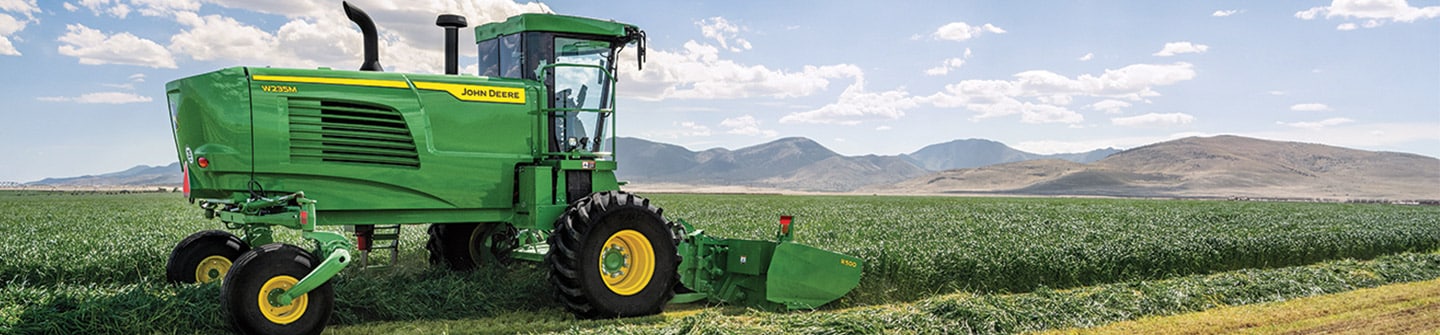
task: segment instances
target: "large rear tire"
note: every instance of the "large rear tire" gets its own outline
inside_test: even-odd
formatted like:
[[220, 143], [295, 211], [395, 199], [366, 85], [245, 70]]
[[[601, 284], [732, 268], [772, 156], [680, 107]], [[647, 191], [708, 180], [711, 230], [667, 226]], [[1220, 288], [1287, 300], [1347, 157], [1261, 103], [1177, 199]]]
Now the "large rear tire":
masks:
[[468, 271], [488, 267], [503, 267], [511, 262], [511, 253], [517, 246], [516, 229], [505, 223], [470, 223], [466, 224], [433, 224], [428, 228], [429, 238], [425, 248], [429, 251], [429, 262], [433, 265], [439, 265], [456, 271]]
[[592, 194], [572, 204], [558, 221], [549, 241], [551, 247], [545, 258], [550, 270], [549, 280], [556, 289], [557, 297], [569, 311], [582, 318], [628, 317], [657, 314], [674, 295], [679, 278], [677, 268], [680, 261], [676, 237], [672, 232], [673, 223], [663, 218], [661, 209], [651, 205], [648, 199], [619, 191], [610, 191]]
[[181, 240], [172, 251], [166, 265], [166, 277], [169, 282], [176, 283], [208, 283], [223, 279], [237, 258], [251, 248], [239, 238], [229, 232], [218, 230], [207, 230], [192, 234]]
[[314, 255], [293, 245], [275, 243], [265, 245], [245, 253], [236, 262], [222, 283], [221, 305], [222, 311], [234, 329], [244, 334], [320, 334], [328, 322], [334, 308], [334, 294], [331, 282], [327, 282], [284, 306], [277, 306], [269, 301], [268, 296], [292, 287], [312, 271], [319, 263]]

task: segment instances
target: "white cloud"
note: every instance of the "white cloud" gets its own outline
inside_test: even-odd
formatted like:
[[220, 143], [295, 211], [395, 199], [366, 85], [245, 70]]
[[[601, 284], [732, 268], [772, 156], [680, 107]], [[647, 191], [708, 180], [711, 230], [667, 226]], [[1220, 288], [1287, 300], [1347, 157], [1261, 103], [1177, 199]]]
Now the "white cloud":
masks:
[[131, 4], [135, 6], [138, 12], [143, 15], [150, 16], [169, 16], [184, 12], [194, 12], [200, 10], [201, 4], [198, 0], [130, 0]]
[[1074, 124], [1084, 121], [1083, 115], [1063, 107], [1051, 105], [1026, 103], [1021, 110], [1021, 122], [1026, 123], [1057, 123]]
[[858, 78], [864, 73], [858, 66], [847, 64], [819, 66], [807, 65], [797, 71], [771, 69], [762, 65], [744, 65], [731, 60], [721, 58], [717, 47], [691, 40], [685, 43], [682, 51], [648, 50], [646, 66], [642, 72], [636, 69], [632, 47], [622, 54], [620, 79], [627, 84], [620, 88], [623, 96], [645, 100], [682, 99], [731, 99], [755, 97], [786, 98], [808, 96], [826, 89], [832, 79], [845, 78]]
[[19, 56], [23, 55], [15, 47], [10, 39], [12, 35], [24, 29], [26, 25], [26, 21], [21, 21], [4, 13], [0, 13], [0, 55]]
[[1218, 10], [1214, 12], [1213, 11], [1212, 16], [1217, 17], [1227, 17], [1242, 12], [1239, 10]]
[[745, 28], [732, 24], [722, 17], [717, 16], [696, 22], [696, 25], [700, 26], [702, 33], [705, 37], [714, 39], [720, 44], [721, 48], [729, 50], [733, 52], [738, 52], [751, 49], [752, 45], [748, 40], [736, 37], [740, 31], [744, 30]]
[[1196, 44], [1187, 41], [1175, 42], [1167, 43], [1161, 48], [1163, 49], [1151, 55], [1165, 57], [1173, 56], [1178, 54], [1191, 53], [1202, 53], [1208, 50], [1209, 46], [1201, 44]]
[[644, 134], [644, 136], [654, 138], [676, 139], [681, 138], [706, 137], [712, 135], [711, 129], [705, 125], [701, 125], [691, 121], [684, 121], [682, 122], [676, 122], [672, 123], [673, 127], [657, 131], [651, 131]]
[[[290, 19], [275, 29], [262, 29], [256, 24], [221, 15], [198, 16], [195, 11], [200, 5], [198, 0], [132, 0], [142, 15], [171, 15], [187, 29], [171, 38], [170, 46], [176, 55], [193, 59], [226, 63], [230, 65], [258, 65], [306, 68], [322, 66], [343, 69], [354, 69], [360, 65], [361, 38], [357, 27], [346, 18], [338, 2], [318, 1], [288, 1], [204, 0], [204, 4], [282, 16]], [[380, 62], [388, 72], [439, 73], [443, 71], [443, 44], [437, 42], [442, 31], [433, 25], [436, 13], [452, 13], [466, 16], [471, 26], [498, 21], [520, 13], [551, 12], [548, 6], [537, 3], [520, 4], [510, 1], [441, 0], [421, 2], [401, 2], [378, 0], [350, 1], [366, 11], [376, 22], [380, 35]], [[461, 56], [470, 57], [477, 52], [472, 48], [460, 48]]]
[[1289, 110], [1296, 111], [1309, 112], [1328, 111], [1332, 109], [1327, 105], [1319, 103], [1304, 103], [1302, 104], [1296, 104], [1291, 106]]
[[79, 5], [88, 8], [95, 16], [108, 15], [123, 19], [126, 18], [131, 11], [131, 7], [122, 0], [80, 0]]
[[[268, 65], [286, 67], [315, 67], [318, 61], [309, 57], [301, 57], [295, 53], [295, 49], [282, 48], [279, 40], [276, 36], [257, 27], [242, 23], [232, 18], [218, 15], [199, 16], [192, 13], [181, 13], [180, 22], [190, 27], [171, 37], [169, 49], [179, 54], [187, 55], [192, 59], [204, 61], [229, 61], [250, 65]], [[358, 46], [352, 46], [339, 41], [354, 41], [359, 39], [359, 34], [354, 34], [349, 38], [321, 41], [316, 45], [305, 46], [298, 51], [314, 48], [328, 48], [334, 54], [323, 61], [332, 60], [337, 56], [355, 58], [349, 51], [358, 50]], [[280, 29], [302, 24], [308, 27], [321, 28], [303, 21], [292, 21]], [[325, 36], [327, 31], [311, 31]]]
[[1089, 61], [1093, 59], [1094, 58], [1094, 54], [1092, 53], [1088, 53], [1077, 59], [1080, 61]]
[[875, 128], [876, 131], [886, 131], [894, 129], [890, 126], [883, 126], [883, 125]]
[[855, 83], [846, 88], [839, 97], [837, 102], [813, 110], [788, 114], [780, 119], [780, 123], [802, 123], [856, 125], [869, 120], [890, 120], [897, 119], [905, 115], [905, 111], [918, 106], [918, 101], [902, 89], [880, 92], [870, 92], [865, 90], [863, 78], [857, 78]]
[[1093, 110], [1102, 111], [1106, 114], [1117, 114], [1121, 113], [1123, 108], [1132, 106], [1132, 104], [1123, 101], [1111, 99], [1106, 99], [1089, 105], [1089, 108]]
[[1318, 121], [1308, 122], [1295, 122], [1291, 123], [1281, 122], [1277, 122], [1277, 124], [1298, 128], [1309, 129], [1319, 129], [1327, 127], [1340, 125], [1355, 122], [1355, 120], [1341, 117], [1331, 118]]
[[1425, 19], [1440, 17], [1440, 6], [1416, 7], [1410, 6], [1406, 0], [1334, 0], [1329, 6], [1315, 7], [1295, 13], [1295, 17], [1305, 20], [1311, 20], [1319, 17], [1323, 14], [1326, 19], [1337, 18], [1345, 19], [1366, 20], [1358, 25], [1352, 22], [1343, 23], [1337, 26], [1337, 30], [1353, 30], [1360, 27], [1369, 28], [1378, 27], [1387, 21], [1392, 22], [1403, 22], [1407, 23]]
[[1283, 96], [1287, 94], [1287, 92], [1279, 90], [1272, 90], [1267, 92], [1267, 94], [1274, 96]]
[[778, 136], [778, 132], [773, 130], [764, 130], [760, 129], [761, 123], [752, 116], [747, 114], [736, 118], [727, 118], [720, 123], [721, 127], [731, 128], [725, 133], [752, 136], [756, 136], [773, 137]]
[[117, 84], [101, 84], [102, 86], [132, 90], [134, 89], [134, 84], [144, 82], [145, 75], [141, 73], [136, 73], [128, 77], [129, 82]]
[[1328, 126], [1319, 129], [1299, 128], [1285, 128], [1281, 130], [1239, 134], [1243, 136], [1289, 141], [1308, 142], [1355, 148], [1385, 149], [1391, 146], [1419, 141], [1440, 141], [1440, 132], [1434, 131], [1440, 128], [1440, 123], [1432, 122], [1411, 122], [1409, 123], [1380, 123], [1360, 124], [1346, 123]]
[[964, 41], [978, 36], [984, 33], [1004, 34], [1007, 31], [988, 23], [978, 26], [972, 26], [964, 22], [951, 22], [940, 27], [930, 35], [939, 40]]
[[964, 65], [966, 61], [962, 58], [948, 58], [950, 59], [943, 60], [939, 66], [925, 70], [924, 73], [930, 76], [936, 76], [948, 74], [952, 70], [958, 69]]
[[125, 32], [109, 35], [81, 24], [67, 25], [67, 33], [57, 40], [64, 44], [57, 48], [60, 54], [79, 58], [79, 63], [88, 65], [117, 64], [143, 66], [155, 68], [177, 68], [176, 63], [170, 51], [154, 42]]
[[1083, 121], [1083, 116], [1062, 106], [1070, 103], [1075, 96], [1096, 97], [1140, 101], [1147, 97], [1160, 95], [1154, 88], [1192, 79], [1197, 75], [1190, 63], [1179, 62], [1172, 64], [1136, 64], [1113, 70], [1107, 70], [1099, 76], [1087, 74], [1072, 78], [1066, 77], [1052, 72], [1039, 70], [1016, 73], [1013, 81], [995, 80], [967, 80], [945, 86], [945, 90], [930, 96], [918, 98], [920, 102], [932, 104], [938, 107], [962, 107], [977, 113], [971, 120], [977, 120], [1020, 114], [1022, 122], [1039, 123], [1049, 122], [1076, 123]]
[[117, 92], [97, 92], [83, 94], [77, 97], [63, 97], [59, 96], [45, 97], [38, 97], [37, 100], [51, 102], [71, 102], [85, 104], [121, 104], [151, 102], [152, 98], [131, 93]]
[[1112, 118], [1111, 123], [1118, 126], [1139, 127], [1161, 127], [1188, 124], [1194, 121], [1196, 117], [1183, 113], [1167, 113], [1163, 114], [1157, 113], [1150, 113], [1142, 115], [1125, 117]]
[[41, 12], [41, 10], [38, 6], [36, 0], [0, 0], [0, 10], [25, 15], [29, 19], [34, 19], [33, 15]]
[[62, 3], [62, 7], [69, 12], [74, 12], [78, 10], [79, 8], [75, 5], [69, 2]]
[[[16, 14], [24, 15], [24, 20], [19, 19], [6, 13], [0, 13], [0, 55], [17, 56], [23, 55], [14, 45], [12, 39], [16, 33], [25, 29], [28, 23], [33, 22], [37, 23], [40, 21], [33, 16], [41, 11], [35, 0], [0, 0], [0, 11]], [[17, 36], [14, 40], [20, 40]]]

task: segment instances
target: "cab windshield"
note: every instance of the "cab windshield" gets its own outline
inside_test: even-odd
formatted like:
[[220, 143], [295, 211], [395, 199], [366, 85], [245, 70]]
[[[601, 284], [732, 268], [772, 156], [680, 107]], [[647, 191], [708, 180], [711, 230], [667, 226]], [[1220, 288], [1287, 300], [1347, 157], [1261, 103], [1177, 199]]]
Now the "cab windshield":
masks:
[[611, 47], [611, 42], [562, 37], [555, 37], [554, 45], [555, 64], [550, 75], [553, 79], [552, 108], [558, 110], [552, 113], [554, 130], [559, 149], [563, 152], [582, 150], [594, 152], [608, 151], [610, 143], [603, 143], [605, 123], [611, 109], [612, 81], [606, 71], [611, 68], [613, 53]]

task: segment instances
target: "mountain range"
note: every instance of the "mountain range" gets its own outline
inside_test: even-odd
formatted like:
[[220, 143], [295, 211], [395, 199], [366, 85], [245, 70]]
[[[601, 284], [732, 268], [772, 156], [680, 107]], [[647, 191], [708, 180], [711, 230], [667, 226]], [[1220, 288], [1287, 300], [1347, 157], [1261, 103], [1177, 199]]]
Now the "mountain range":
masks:
[[860, 156], [843, 156], [807, 138], [797, 137], [782, 138], [771, 142], [733, 150], [718, 148], [695, 152], [679, 146], [623, 136], [616, 141], [620, 157], [617, 178], [638, 183], [664, 183], [669, 184], [742, 186], [803, 191], [836, 192], [852, 191], [864, 186], [894, 183], [944, 170], [975, 167], [1038, 159], [1058, 159], [1081, 163], [1094, 162], [1120, 150], [1104, 149], [1083, 153], [1055, 155], [1041, 155], [1017, 150], [998, 142], [979, 139], [958, 140], [926, 146], [912, 153], [893, 156], [868, 155]]
[[[1188, 137], [1124, 150], [1110, 148], [1081, 153], [1042, 155], [1017, 150], [998, 142], [980, 139], [964, 139], [930, 145], [908, 154], [843, 156], [812, 140], [799, 137], [782, 138], [766, 143], [732, 150], [722, 148], [694, 151], [675, 145], [628, 137], [619, 138], [616, 145], [620, 159], [617, 176], [639, 190], [700, 191], [740, 187], [773, 191], [852, 192], [898, 194], [991, 194], [1174, 197], [1230, 197], [1440, 199], [1440, 159], [1414, 154], [1366, 151], [1317, 144], [1263, 140], [1236, 136]], [[174, 186], [181, 182], [177, 163], [161, 167], [139, 166], [124, 171], [91, 176], [46, 179], [25, 184], [29, 186], [93, 186], [97, 185]]]
[[1415, 154], [1365, 151], [1317, 144], [1261, 140], [1235, 136], [1185, 138], [1129, 149], [1088, 164], [1057, 160], [1035, 160], [964, 169], [949, 170], [892, 184], [868, 186], [861, 191], [896, 193], [948, 193], [1184, 197], [1258, 197], [1347, 199], [1366, 198], [1402, 199], [1440, 199], [1440, 159]]
[[29, 186], [164, 186], [180, 186], [182, 174], [180, 166], [177, 162], [164, 166], [155, 166], [139, 165], [123, 171], [96, 175], [88, 175], [76, 177], [48, 178], [23, 184]]

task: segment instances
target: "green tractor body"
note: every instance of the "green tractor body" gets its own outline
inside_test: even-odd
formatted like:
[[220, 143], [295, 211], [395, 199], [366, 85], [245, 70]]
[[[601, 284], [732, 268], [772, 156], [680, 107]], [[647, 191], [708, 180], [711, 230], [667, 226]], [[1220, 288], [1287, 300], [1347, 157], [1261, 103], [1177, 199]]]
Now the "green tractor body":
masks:
[[[644, 198], [621, 191], [616, 177], [615, 118], [615, 74], [619, 49], [636, 44], [643, 63], [644, 33], [634, 26], [586, 18], [530, 13], [475, 28], [480, 74], [455, 75], [455, 29], [466, 26], [463, 17], [443, 14], [436, 22], [448, 30], [447, 74], [382, 73], [375, 50], [374, 26], [363, 12], [346, 4], [347, 13], [367, 35], [364, 71], [233, 67], [168, 82], [166, 89], [177, 151], [183, 167], [186, 196], [239, 235], [216, 231], [199, 232], [177, 245], [166, 268], [170, 280], [180, 282], [223, 280], [223, 303], [234, 326], [246, 333], [310, 333], [324, 328], [334, 296], [327, 282], [352, 262], [352, 251], [363, 256], [388, 240], [393, 248], [398, 230], [383, 234], [385, 226], [429, 223], [431, 263], [463, 269], [504, 264], [514, 260], [544, 262], [563, 304], [581, 317], [620, 317], [658, 313], [666, 302], [709, 300], [779, 310], [817, 307], [839, 298], [858, 285], [862, 264], [858, 259], [790, 242], [790, 218], [785, 218], [777, 242], [712, 238], [682, 222], [672, 222]], [[271, 244], [273, 227], [297, 229], [316, 246], [307, 250]]]

